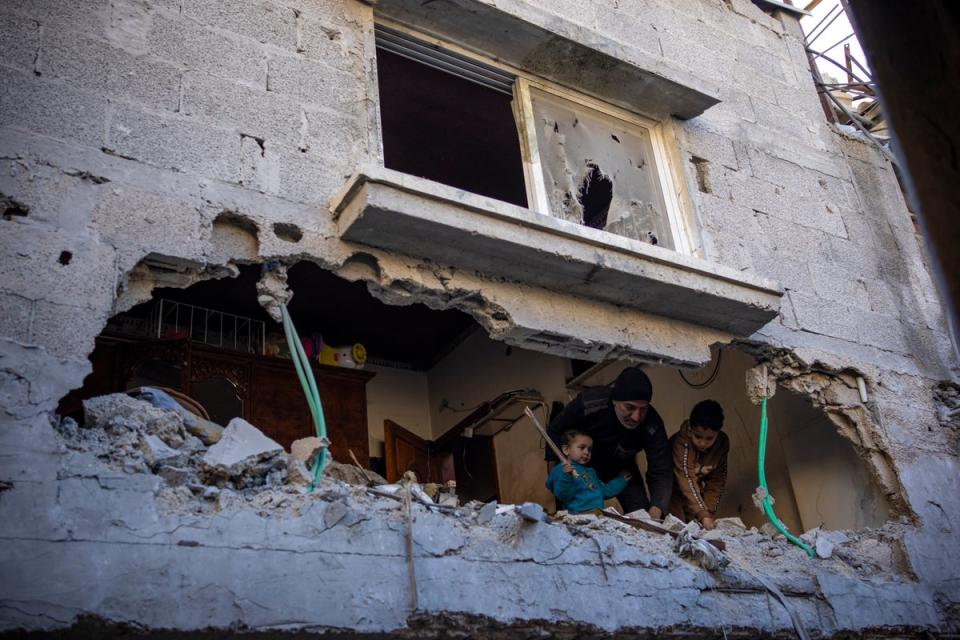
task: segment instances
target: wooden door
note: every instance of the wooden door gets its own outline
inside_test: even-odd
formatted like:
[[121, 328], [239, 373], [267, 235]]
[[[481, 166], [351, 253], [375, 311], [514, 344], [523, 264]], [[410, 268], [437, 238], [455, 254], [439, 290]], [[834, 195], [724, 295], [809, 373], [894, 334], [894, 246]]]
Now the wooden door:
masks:
[[384, 422], [385, 457], [386, 479], [390, 482], [398, 482], [406, 471], [411, 470], [416, 474], [418, 482], [428, 482], [430, 478], [430, 463], [429, 446], [427, 441], [387, 418]]

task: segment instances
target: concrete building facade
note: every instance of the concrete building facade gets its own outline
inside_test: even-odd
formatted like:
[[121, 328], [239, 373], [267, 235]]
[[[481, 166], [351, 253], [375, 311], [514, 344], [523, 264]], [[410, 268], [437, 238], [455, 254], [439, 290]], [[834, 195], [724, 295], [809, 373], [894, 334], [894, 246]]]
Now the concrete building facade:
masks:
[[[690, 633], [786, 633], [794, 622], [747, 574], [718, 576], [671, 556], [669, 545], [639, 547], [608, 531], [589, 533], [501, 514], [486, 529], [424, 511], [411, 534], [390, 502], [367, 504], [342, 487], [287, 508], [235, 504], [213, 513], [178, 512], [163, 500], [165, 480], [149, 473], [127, 473], [65, 445], [53, 425], [58, 402], [89, 375], [95, 341], [110, 318], [150, 299], [154, 289], [236, 276], [240, 265], [313, 263], [392, 305], [418, 304], [468, 313], [494, 342], [555, 357], [693, 368], [708, 364], [722, 346], [765, 364], [779, 387], [813, 406], [855, 452], [888, 520], [867, 536], [882, 558], [859, 566], [825, 565], [789, 548], [789, 567], [757, 569], [779, 585], [807, 628], [823, 635], [957, 631], [960, 572], [952, 547], [960, 530], [959, 391], [954, 350], [924, 249], [885, 153], [827, 126], [811, 81], [802, 33], [793, 11], [765, 11], [749, 0], [451, 1], [423, 3], [400, 0], [31, 0], [0, 5], [0, 208], [0, 405], [0, 631], [65, 629], [77, 624], [183, 630], [236, 629], [408, 635], [456, 630], [552, 630], [599, 637], [619, 631]], [[385, 167], [378, 59], [379, 27], [474, 60], [531, 87], [529, 119], [517, 118], [528, 207]], [[547, 210], [564, 195], [549, 137], [535, 113], [537, 86], [626, 123], [613, 140], [650, 133], [665, 216], [658, 246], [650, 243], [643, 216], [607, 230], [585, 226], [572, 214]], [[582, 166], [566, 168], [574, 191], [603, 161], [581, 149]], [[799, 520], [818, 508], [797, 499]]]

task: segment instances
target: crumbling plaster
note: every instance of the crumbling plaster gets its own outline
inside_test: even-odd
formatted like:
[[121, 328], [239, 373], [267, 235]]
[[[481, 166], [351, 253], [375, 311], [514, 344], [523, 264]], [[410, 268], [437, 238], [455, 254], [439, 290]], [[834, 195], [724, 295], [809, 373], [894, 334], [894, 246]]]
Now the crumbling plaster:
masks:
[[[331, 556], [350, 536], [330, 530], [321, 550], [307, 548], [317, 532], [304, 520], [260, 519], [245, 512], [187, 522], [162, 520], [153, 505], [159, 479], [106, 473], [57, 446], [46, 413], [91, 370], [86, 357], [109, 316], [147, 298], [153, 286], [185, 286], [197, 279], [230, 276], [232, 262], [311, 260], [350, 279], [367, 281], [372, 293], [390, 304], [420, 303], [470, 312], [494, 338], [542, 351], [591, 359], [629, 357], [684, 365], [708, 360], [710, 344], [730, 342], [731, 336], [631, 310], [342, 243], [325, 206], [359, 164], [380, 158], [371, 7], [350, 0], [235, 2], [228, 0], [94, 0], [82, 3], [37, 0], [0, 6], [0, 57], [6, 85], [0, 97], [0, 188], [6, 213], [0, 221], [0, 397], [1, 479], [14, 485], [0, 494], [4, 563], [3, 627], [59, 627], [85, 612], [148, 626], [197, 628], [208, 611], [195, 598], [206, 591], [213, 614], [201, 624], [390, 630], [406, 624], [401, 592], [403, 554]], [[902, 528], [916, 582], [886, 586], [825, 574], [819, 586], [833, 595], [834, 630], [889, 625], [930, 628], [945, 625], [960, 598], [957, 564], [942, 555], [960, 530], [956, 432], [937, 419], [944, 403], [933, 394], [955, 365], [938, 297], [888, 162], [865, 143], [842, 137], [826, 128], [808, 74], [798, 25], [789, 17], [765, 15], [748, 1], [570, 3], [496, 2], [496, 8], [590, 45], [592, 33], [605, 33], [608, 55], [635, 64], [662, 61], [715, 87], [722, 102], [694, 120], [671, 122], [707, 259], [781, 282], [787, 290], [780, 316], [750, 338], [749, 343], [791, 354], [792, 362], [863, 374], [872, 400], [837, 413], [814, 374], [785, 374], [782, 382], [823, 401], [838, 428], [861, 446], [890, 487], [897, 477], [914, 521]], [[644, 621], [641, 626], [713, 625], [728, 596], [710, 591], [705, 574], [688, 567], [670, 575], [629, 560], [615, 589], [597, 587], [596, 568], [577, 556], [559, 568], [541, 562], [550, 545], [490, 550], [469, 565], [486, 575], [455, 593], [447, 588], [464, 580], [460, 555], [446, 556], [445, 540], [473, 535], [430, 525], [424, 561], [437, 572], [420, 598], [435, 612], [472, 610], [499, 620], [583, 621], [602, 603], [632, 598], [656, 611], [687, 602], [683, 616]], [[298, 613], [276, 618], [249, 589], [238, 566], [254, 571], [276, 566], [275, 580], [287, 583], [318, 572], [338, 589], [363, 570], [383, 579], [355, 591], [350, 608], [323, 609], [317, 592], [286, 590], [281, 605], [298, 598]], [[562, 573], [603, 594], [571, 615], [550, 605]], [[362, 520], [352, 548], [401, 540], [386, 534], [389, 522]], [[783, 628], [789, 623], [758, 594], [756, 628]], [[74, 585], [78, 601], [56, 605], [43, 584]], [[22, 560], [49, 556], [57, 573], [38, 580]], [[612, 616], [598, 625], [606, 629], [637, 626], [636, 618]], [[203, 552], [178, 543], [188, 530], [202, 537]], [[171, 568], [185, 587], [172, 594], [162, 572]], [[148, 604], [157, 593], [173, 599], [166, 613]], [[209, 589], [209, 576], [222, 570], [232, 584]], [[880, 604], [866, 613], [859, 606], [872, 598]], [[577, 552], [597, 555], [592, 541]], [[244, 235], [228, 229], [240, 219]], [[567, 554], [566, 538], [553, 551]]]

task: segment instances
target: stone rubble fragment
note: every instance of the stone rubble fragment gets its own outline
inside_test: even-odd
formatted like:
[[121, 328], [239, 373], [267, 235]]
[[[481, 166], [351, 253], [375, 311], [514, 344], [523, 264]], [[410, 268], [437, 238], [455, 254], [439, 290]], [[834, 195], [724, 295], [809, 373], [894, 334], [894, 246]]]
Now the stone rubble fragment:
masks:
[[527, 502], [517, 507], [517, 511], [522, 518], [530, 522], [540, 522], [544, 520], [546, 516], [544, 509], [540, 504], [529, 502]]
[[184, 453], [169, 446], [157, 436], [152, 434], [142, 434], [140, 442], [145, 461], [153, 471], [157, 471], [160, 465], [175, 466], [182, 464], [184, 460]]
[[674, 549], [678, 555], [711, 572], [725, 568], [729, 563], [729, 559], [715, 547], [702, 537], [702, 528], [695, 522], [690, 522], [681, 531], [675, 542]]
[[282, 323], [281, 306], [289, 303], [294, 295], [287, 285], [287, 270], [285, 266], [278, 263], [269, 263], [263, 265], [261, 277], [256, 286], [258, 296], [257, 301], [268, 313], [275, 322]]
[[241, 418], [234, 418], [227, 426], [220, 441], [208, 449], [202, 460], [202, 472], [206, 482], [220, 486], [229, 483], [238, 488], [263, 484], [279, 484], [285, 480], [287, 472], [287, 456], [282, 446], [266, 436], [258, 429]]
[[[745, 374], [745, 378], [746, 392], [749, 399], [753, 404], [759, 405], [764, 397], [771, 398], [774, 396], [777, 384], [776, 377], [767, 372], [773, 368], [762, 365], [758, 365], [747, 370]], [[767, 373], [766, 378], [763, 373]]]
[[492, 521], [492, 520], [496, 514], [498, 505], [496, 501], [492, 501], [483, 505], [477, 513], [477, 523], [482, 525], [487, 524]]

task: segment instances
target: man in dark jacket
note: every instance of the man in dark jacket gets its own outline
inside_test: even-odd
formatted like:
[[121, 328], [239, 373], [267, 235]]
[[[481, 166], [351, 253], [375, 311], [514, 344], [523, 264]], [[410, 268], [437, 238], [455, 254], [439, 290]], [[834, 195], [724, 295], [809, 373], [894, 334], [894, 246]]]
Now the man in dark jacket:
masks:
[[[633, 477], [617, 498], [626, 513], [642, 508], [647, 510], [653, 518], [660, 519], [666, 513], [670, 502], [673, 481], [671, 456], [663, 421], [651, 404], [652, 384], [647, 375], [637, 367], [630, 367], [623, 370], [612, 386], [587, 388], [571, 401], [551, 423], [548, 432], [555, 443], [560, 444], [562, 434], [569, 429], [577, 429], [591, 435], [593, 439], [592, 465], [602, 482], [607, 482], [626, 470], [631, 472]], [[641, 450], [645, 452], [647, 460], [647, 483], [650, 489], [649, 497], [636, 464], [636, 454]], [[557, 459], [547, 446], [547, 460], [553, 463]]]

